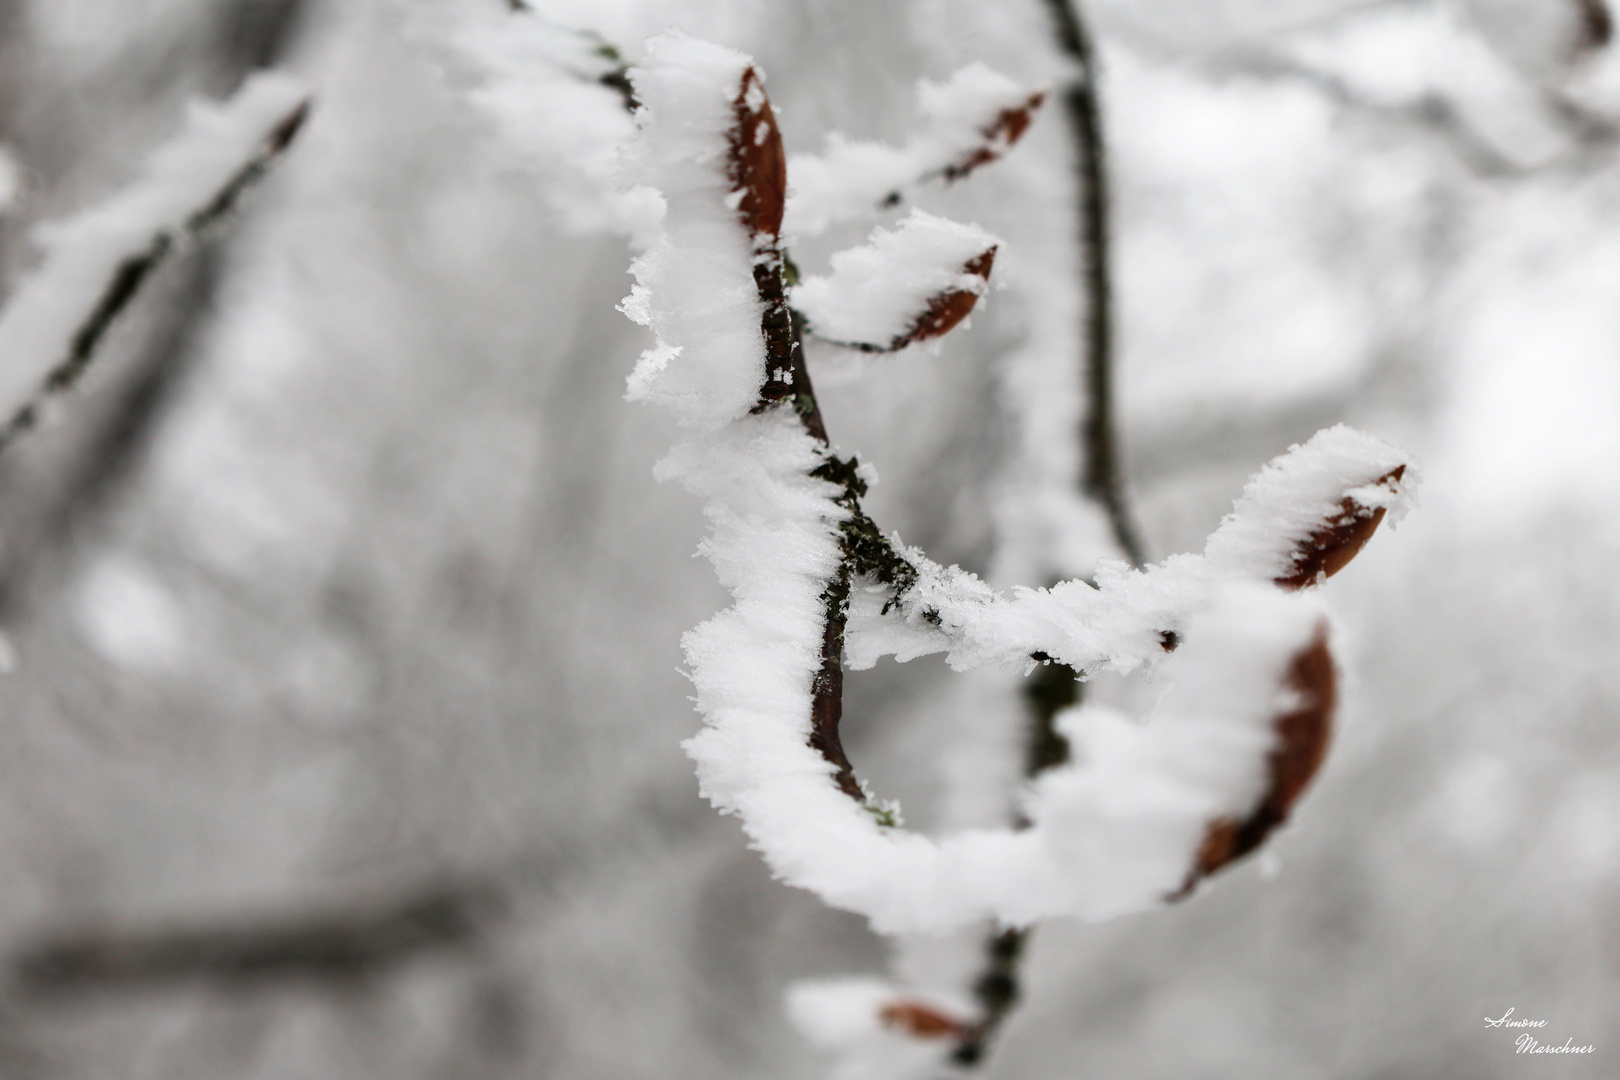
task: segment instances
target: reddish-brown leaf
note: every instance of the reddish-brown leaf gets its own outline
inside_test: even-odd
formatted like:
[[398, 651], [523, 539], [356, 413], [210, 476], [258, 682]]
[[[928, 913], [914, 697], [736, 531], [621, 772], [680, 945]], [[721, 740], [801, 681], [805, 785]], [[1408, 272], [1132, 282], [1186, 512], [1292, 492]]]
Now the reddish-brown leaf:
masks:
[[786, 163], [781, 135], [761, 79], [755, 68], [745, 70], [733, 107], [735, 119], [729, 138], [728, 176], [735, 192], [741, 193], [737, 212], [758, 246], [763, 240], [773, 244], [780, 231], [785, 203], [786, 181]]
[[[1385, 509], [1364, 507], [1347, 497], [1340, 503], [1340, 511], [1311, 533], [1294, 551], [1294, 572], [1274, 582], [1285, 589], [1296, 590], [1317, 582], [1319, 574], [1330, 578], [1351, 561], [1367, 543], [1385, 517]], [[1403, 477], [1406, 467], [1402, 464], [1374, 482], [1379, 485], [1394, 485]]]
[[1282, 825], [1321, 765], [1330, 741], [1337, 698], [1336, 673], [1325, 626], [1319, 627], [1310, 644], [1294, 656], [1284, 684], [1298, 695], [1297, 707], [1272, 722], [1277, 741], [1268, 759], [1268, 786], [1265, 795], [1246, 818], [1221, 818], [1209, 826], [1192, 868], [1179, 891], [1168, 898], [1173, 901], [1188, 896], [1198, 881], [1259, 848], [1274, 829]]
[[[970, 314], [980, 297], [979, 293], [968, 290], [953, 290], [938, 295], [931, 299], [927, 308], [912, 324], [907, 331], [892, 341], [884, 351], [896, 351], [915, 343], [940, 337], [947, 333]], [[987, 281], [990, 275], [997, 249], [993, 246], [964, 264], [961, 272], [975, 275]]]
[[966, 1035], [969, 1029], [968, 1024], [933, 1007], [913, 1000], [899, 1000], [884, 1005], [880, 1011], [880, 1020], [886, 1028], [899, 1031], [917, 1038], [929, 1039], [960, 1038]]
[[996, 160], [1020, 139], [1032, 121], [1034, 112], [1041, 106], [1046, 96], [1043, 91], [1031, 95], [1022, 105], [1002, 110], [992, 122], [979, 131], [985, 140], [965, 157], [944, 167], [939, 173], [947, 182], [955, 182], [982, 166]]

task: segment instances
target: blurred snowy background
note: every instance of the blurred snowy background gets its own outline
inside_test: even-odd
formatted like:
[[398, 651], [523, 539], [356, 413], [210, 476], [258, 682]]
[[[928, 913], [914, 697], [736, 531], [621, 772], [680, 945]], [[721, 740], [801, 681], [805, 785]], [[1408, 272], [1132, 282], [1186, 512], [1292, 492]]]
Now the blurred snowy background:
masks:
[[[252, 67], [287, 66], [314, 85], [317, 110], [286, 160], [222, 237], [168, 270], [117, 329], [82, 388], [0, 463], [0, 1077], [813, 1078], [826, 1069], [782, 1018], [781, 994], [794, 978], [884, 969], [891, 948], [856, 919], [773, 882], [734, 824], [703, 804], [678, 742], [696, 731], [678, 637], [725, 603], [708, 567], [690, 558], [704, 526], [694, 498], [651, 477], [674, 435], [666, 417], [620, 400], [645, 334], [613, 309], [628, 288], [626, 239], [605, 228], [589, 147], [607, 89], [567, 85], [524, 126], [492, 86], [513, 18], [501, 0], [0, 0], [0, 294], [38, 263], [29, 230], [106, 198], [179, 123], [187, 98], [228, 93]], [[1092, 0], [1115, 193], [1123, 453], [1153, 557], [1198, 547], [1258, 464], [1339, 419], [1415, 449], [1426, 462], [1421, 508], [1326, 588], [1342, 619], [1351, 691], [1329, 764], [1268, 858], [1228, 873], [1190, 903], [1100, 926], [1053, 922], [1036, 930], [1025, 999], [987, 1068], [987, 1077], [1212, 1078], [1614, 1076], [1620, 1053], [1620, 738], [1620, 59], [1603, 42], [1600, 0]], [[1049, 108], [1007, 161], [923, 203], [1003, 236], [1004, 292], [942, 348], [854, 366], [829, 350], [810, 359], [834, 440], [878, 466], [873, 515], [946, 563], [1012, 575], [992, 512], [1024, 443], [997, 364], [1046, 349], [1051, 372], [1076, 369], [1073, 176], [1059, 112]], [[901, 142], [915, 120], [914, 84], [978, 60], [1033, 84], [1062, 79], [1040, 0], [537, 0], [540, 13], [636, 50], [670, 24], [755, 54], [765, 71], [791, 152], [820, 149], [829, 130]], [[857, 764], [926, 827], [942, 794], [938, 716], [972, 713], [973, 685], [923, 661], [853, 677], [844, 738]], [[122, 980], [37, 965], [42, 941], [97, 941], [151, 975], [171, 952], [282, 946], [283, 967], [229, 978]], [[1511, 1007], [1597, 1053], [1558, 1063], [1515, 1056], [1511, 1034], [1482, 1024]]]

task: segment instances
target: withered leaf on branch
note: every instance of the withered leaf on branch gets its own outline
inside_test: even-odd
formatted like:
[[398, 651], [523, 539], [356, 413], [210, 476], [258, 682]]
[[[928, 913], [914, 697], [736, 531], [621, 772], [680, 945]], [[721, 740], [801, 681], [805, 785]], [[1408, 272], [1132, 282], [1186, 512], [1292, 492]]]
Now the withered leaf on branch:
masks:
[[900, 1000], [887, 1003], [880, 1010], [879, 1017], [884, 1027], [918, 1038], [927, 1039], [961, 1038], [969, 1032], [970, 1024], [932, 1006], [912, 1000]]
[[[1351, 561], [1367, 543], [1385, 517], [1386, 508], [1363, 506], [1348, 494], [1340, 503], [1340, 511], [1307, 536], [1294, 552], [1294, 572], [1274, 582], [1285, 589], [1296, 590], [1316, 582], [1319, 577], [1331, 577]], [[1406, 466], [1401, 465], [1382, 476], [1371, 486], [1394, 486], [1405, 474]]]
[[1285, 822], [1291, 810], [1321, 766], [1330, 741], [1337, 698], [1337, 677], [1325, 625], [1319, 627], [1310, 644], [1294, 656], [1283, 684], [1298, 696], [1296, 707], [1273, 720], [1276, 742], [1269, 756], [1267, 791], [1254, 809], [1244, 818], [1223, 818], [1210, 824], [1184, 884], [1169, 900], [1179, 900], [1190, 894], [1198, 882], [1257, 849], [1275, 829]]

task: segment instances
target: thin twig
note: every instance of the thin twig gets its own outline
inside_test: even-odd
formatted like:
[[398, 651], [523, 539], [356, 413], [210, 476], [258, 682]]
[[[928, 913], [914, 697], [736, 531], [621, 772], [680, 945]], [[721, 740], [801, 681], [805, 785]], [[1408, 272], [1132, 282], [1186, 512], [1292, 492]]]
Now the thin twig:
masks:
[[[845, 487], [837, 501], [850, 514], [841, 534], [842, 557], [838, 569], [823, 591], [824, 617], [820, 664], [812, 683], [812, 697], [810, 746], [834, 767], [834, 781], [841, 791], [864, 806], [871, 803], [840, 740], [843, 699], [842, 656], [852, 582], [862, 570], [861, 550], [875, 548], [909, 571], [861, 508], [859, 500], [866, 490], [853, 459], [847, 462], [830, 454], [815, 475]], [[755, 262], [755, 282], [763, 305], [762, 332], [766, 348], [766, 375], [756, 412], [790, 403], [806, 432], [824, 448], [830, 449], [830, 441], [807, 368], [802, 342], [803, 319], [787, 305], [782, 274], [788, 258], [778, 250], [775, 257]]]
[[867, 576], [890, 586], [897, 596], [917, 581], [917, 571], [898, 554], [859, 505], [868, 488], [854, 459], [842, 460], [831, 453], [831, 444], [808, 371], [803, 347], [804, 317], [787, 304], [786, 281], [798, 275], [780, 240], [787, 188], [786, 159], [774, 113], [755, 69], [748, 68], [735, 101], [727, 164], [739, 222], [751, 237], [754, 281], [761, 308], [760, 330], [764, 349], [763, 379], [753, 414], [791, 407], [805, 431], [821, 447], [823, 460], [810, 474], [843, 488], [834, 500], [847, 515], [839, 525], [841, 560], [822, 592], [824, 615], [819, 667], [813, 679], [809, 745], [833, 767], [835, 785], [885, 824], [894, 824], [893, 813], [872, 800], [859, 782], [841, 742], [843, 672], [842, 659], [851, 587], [856, 577]]

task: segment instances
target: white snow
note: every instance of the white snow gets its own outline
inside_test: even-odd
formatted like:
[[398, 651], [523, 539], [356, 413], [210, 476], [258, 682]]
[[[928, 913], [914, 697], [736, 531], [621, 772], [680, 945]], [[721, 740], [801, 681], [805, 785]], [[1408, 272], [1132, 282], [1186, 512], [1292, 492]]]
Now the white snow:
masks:
[[[644, 354], [628, 383], [628, 399], [665, 405], [686, 425], [710, 430], [744, 415], [757, 402], [764, 375], [760, 308], [752, 273], [752, 244], [727, 200], [733, 185], [727, 174], [728, 133], [734, 121], [733, 107], [750, 61], [744, 54], [672, 32], [649, 41], [643, 64], [631, 72], [642, 107], [637, 116], [641, 131], [628, 156], [633, 176], [656, 186], [666, 204], [661, 234], [631, 268], [638, 282], [621, 308], [632, 320], [651, 327], [661, 344]], [[680, 362], [672, 365], [673, 349], [680, 349]]]
[[8, 420], [40, 394], [47, 375], [69, 355], [71, 342], [124, 262], [145, 253], [161, 236], [176, 244], [186, 240], [189, 217], [204, 209], [261, 150], [268, 135], [308, 99], [308, 91], [300, 81], [282, 74], [262, 73], [251, 77], [230, 100], [221, 104], [195, 103], [189, 111], [186, 131], [152, 155], [141, 178], [105, 202], [70, 219], [40, 227], [36, 238], [48, 253], [41, 267], [17, 289], [0, 315], [0, 423]]
[[985, 230], [913, 209], [896, 230], [875, 229], [866, 245], [834, 253], [830, 259], [832, 274], [808, 277], [790, 293], [790, 302], [807, 317], [811, 330], [826, 340], [845, 343], [864, 343], [886, 348], [906, 335], [927, 310], [931, 301], [957, 291], [982, 296], [989, 290], [987, 278], [964, 271], [965, 264], [997, 246], [998, 241]]

